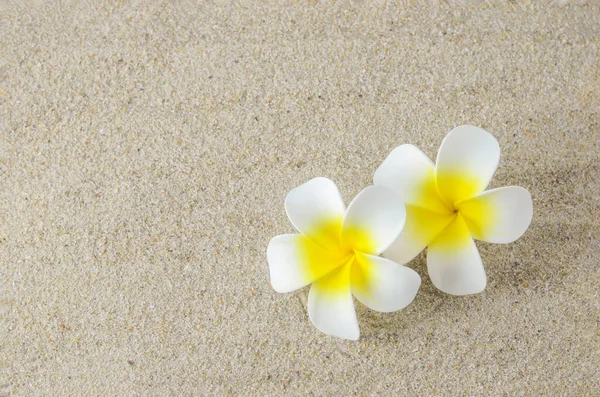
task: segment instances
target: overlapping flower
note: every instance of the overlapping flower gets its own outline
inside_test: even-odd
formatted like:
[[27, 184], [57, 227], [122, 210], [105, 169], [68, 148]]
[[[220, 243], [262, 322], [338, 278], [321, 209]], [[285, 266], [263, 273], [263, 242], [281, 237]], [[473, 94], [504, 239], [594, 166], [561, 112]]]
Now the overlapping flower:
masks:
[[378, 186], [371, 186], [359, 193], [346, 210], [338, 189], [331, 180], [324, 178], [315, 178], [289, 192], [285, 200], [285, 208], [291, 222], [301, 234], [280, 235], [271, 240], [267, 249], [267, 257], [270, 268], [271, 283], [277, 292], [290, 292], [312, 283], [308, 301], [308, 313], [313, 324], [324, 333], [352, 340], [359, 339], [359, 330], [352, 295], [371, 309], [383, 312], [396, 311], [406, 306], [414, 299], [420, 284], [420, 277], [415, 271], [378, 256], [397, 238], [405, 222], [405, 206], [389, 189]]

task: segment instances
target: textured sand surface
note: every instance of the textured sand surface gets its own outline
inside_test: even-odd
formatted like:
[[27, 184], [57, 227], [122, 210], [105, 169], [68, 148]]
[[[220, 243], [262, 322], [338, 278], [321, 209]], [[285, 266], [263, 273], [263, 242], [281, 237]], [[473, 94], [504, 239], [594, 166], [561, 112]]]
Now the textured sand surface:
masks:
[[[375, 395], [472, 395], [591, 396], [600, 394], [600, 2], [548, 2], [534, 6], [519, 1], [417, 4], [299, 2], [268, 6], [247, 2], [48, 2], [3, 2], [0, 9], [0, 396]], [[306, 315], [307, 289], [286, 295], [275, 293], [270, 286], [264, 249], [272, 236], [293, 231], [284, 213], [283, 198], [290, 189], [318, 175], [334, 179], [347, 202], [372, 181], [373, 172], [395, 146], [413, 142], [433, 158], [445, 133], [458, 124], [481, 125], [498, 138], [502, 151], [501, 164], [490, 186], [520, 185], [529, 189], [534, 199], [535, 217], [525, 236], [511, 245], [478, 244], [487, 269], [488, 287], [481, 295], [454, 298], [436, 290], [427, 276], [424, 253], [410, 264], [424, 279], [416, 300], [402, 312], [381, 315], [356, 304], [362, 339], [354, 343], [321, 335]]]

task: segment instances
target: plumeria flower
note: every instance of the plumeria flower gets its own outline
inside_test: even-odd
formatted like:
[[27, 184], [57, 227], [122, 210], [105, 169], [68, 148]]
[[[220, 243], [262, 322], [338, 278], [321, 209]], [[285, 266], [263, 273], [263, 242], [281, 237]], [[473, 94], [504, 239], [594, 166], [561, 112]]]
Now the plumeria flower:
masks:
[[465, 295], [481, 292], [486, 287], [486, 276], [480, 256], [473, 239], [496, 243], [509, 243], [519, 238], [527, 229], [532, 219], [533, 209], [531, 196], [526, 189], [515, 186], [505, 187], [484, 191], [496, 170], [500, 155], [499, 145], [495, 138], [483, 129], [472, 126], [460, 126], [449, 132], [441, 144], [435, 165], [423, 152], [411, 145], [402, 145], [393, 150], [374, 175], [374, 185], [387, 187], [396, 192], [402, 202], [406, 204], [407, 217], [404, 229], [398, 239], [384, 252], [384, 256], [402, 264], [407, 263], [427, 246], [427, 269], [433, 284], [442, 291], [454, 295]]
[[359, 339], [359, 328], [354, 308], [353, 295], [369, 308], [382, 312], [391, 312], [404, 308], [413, 300], [420, 285], [420, 277], [415, 271], [379, 256], [399, 235], [405, 223], [405, 208], [392, 191], [382, 186], [371, 186], [361, 191], [346, 209], [337, 187], [331, 180], [324, 178], [315, 178], [289, 192], [285, 200], [285, 209], [292, 224], [302, 234], [289, 234], [276, 236], [268, 243], [267, 254], [272, 286], [278, 292], [285, 293], [293, 291], [312, 283], [308, 300], [308, 310], [309, 318], [317, 328], [324, 333], [346, 339], [355, 340]]

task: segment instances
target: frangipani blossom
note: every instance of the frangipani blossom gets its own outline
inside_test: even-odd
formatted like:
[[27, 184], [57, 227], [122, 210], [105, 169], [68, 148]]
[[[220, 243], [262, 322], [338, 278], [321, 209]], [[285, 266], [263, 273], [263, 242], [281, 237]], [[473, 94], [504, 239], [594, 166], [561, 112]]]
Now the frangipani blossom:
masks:
[[308, 300], [308, 314], [315, 327], [326, 334], [352, 340], [359, 339], [359, 330], [352, 295], [370, 308], [382, 312], [390, 312], [405, 308], [414, 298], [420, 285], [420, 276], [411, 269], [378, 256], [399, 236], [405, 221], [405, 207], [393, 192], [383, 186], [370, 186], [359, 193], [346, 210], [341, 196], [335, 184], [327, 178], [315, 178], [289, 192], [285, 200], [285, 209], [292, 224], [301, 234], [278, 235], [270, 241], [267, 251], [272, 286], [278, 292], [285, 293], [293, 291], [312, 283]]
[[433, 284], [443, 292], [455, 295], [465, 295], [481, 292], [486, 287], [486, 276], [481, 259], [473, 238], [494, 243], [509, 243], [519, 238], [529, 226], [533, 213], [532, 199], [528, 191], [522, 187], [512, 186], [484, 191], [496, 170], [500, 155], [499, 145], [495, 138], [483, 129], [472, 126], [460, 126], [449, 132], [442, 142], [435, 165], [422, 151], [411, 145], [402, 145], [394, 149], [374, 174], [374, 184], [392, 189], [406, 205], [407, 216], [404, 230], [395, 242], [384, 252], [384, 256], [402, 264], [407, 263], [428, 246], [427, 269]]

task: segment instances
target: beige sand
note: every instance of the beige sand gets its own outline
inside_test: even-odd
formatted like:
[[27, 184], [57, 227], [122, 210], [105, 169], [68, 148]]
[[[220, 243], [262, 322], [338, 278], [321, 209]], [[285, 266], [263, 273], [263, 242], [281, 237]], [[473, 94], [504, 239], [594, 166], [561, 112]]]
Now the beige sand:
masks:
[[[599, 238], [600, 182], [600, 4], [596, 2], [547, 2], [543, 7], [511, 2], [500, 5], [441, 2], [433, 7], [407, 3], [400, 6], [311, 2], [266, 7], [248, 2], [198, 4], [184, 0], [163, 3], [121, 2], [2, 3], [0, 10], [0, 256], [2, 287], [0, 396], [283, 395], [453, 395], [598, 395], [600, 391], [600, 296]], [[293, 231], [282, 209], [285, 192], [315, 176], [327, 176], [337, 183], [346, 201], [371, 182], [374, 170], [397, 144], [414, 143], [433, 158], [444, 134], [455, 126], [468, 123], [483, 126], [499, 139], [503, 157], [492, 186], [521, 185], [531, 190], [535, 205], [534, 222], [521, 240], [509, 245], [479, 244], [490, 282], [481, 295], [457, 298], [436, 291], [427, 276], [423, 254], [409, 265], [424, 277], [419, 295], [405, 311], [384, 315], [356, 305], [363, 337], [355, 343], [324, 336], [311, 325], [306, 314], [307, 289], [286, 296], [272, 291], [264, 251], [270, 237]]]

